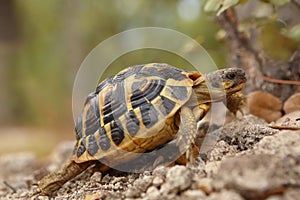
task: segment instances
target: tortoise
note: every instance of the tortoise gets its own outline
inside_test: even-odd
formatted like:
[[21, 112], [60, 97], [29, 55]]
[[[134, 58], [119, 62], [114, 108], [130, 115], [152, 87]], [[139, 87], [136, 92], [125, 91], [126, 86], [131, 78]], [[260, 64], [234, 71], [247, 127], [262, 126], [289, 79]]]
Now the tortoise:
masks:
[[98, 85], [95, 91], [89, 94], [85, 102], [82, 114], [78, 118], [75, 129], [76, 135], [76, 143], [72, 157], [62, 168], [42, 178], [38, 183], [37, 193], [45, 195], [51, 195], [61, 187], [64, 183], [73, 178], [95, 163], [102, 163], [100, 170], [104, 172], [110, 168], [120, 164], [129, 162], [145, 152], [154, 150], [175, 140], [181, 154], [189, 152], [197, 134], [197, 122], [201, 120], [209, 110], [212, 102], [227, 99], [234, 101], [235, 94], [240, 92], [244, 88], [246, 80], [245, 73], [241, 68], [228, 68], [208, 73], [203, 75], [197, 71], [186, 71], [163, 63], [151, 63], [149, 64], [137, 65], [129, 67], [121, 71], [116, 75], [106, 79]]

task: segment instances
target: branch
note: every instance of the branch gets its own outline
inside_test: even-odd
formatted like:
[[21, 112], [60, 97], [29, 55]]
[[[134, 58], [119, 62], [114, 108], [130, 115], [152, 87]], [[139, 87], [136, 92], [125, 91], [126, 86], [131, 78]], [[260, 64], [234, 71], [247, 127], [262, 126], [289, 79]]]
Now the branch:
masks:
[[291, 1], [300, 11], [300, 2], [298, 2], [295, 0], [291, 0]]
[[247, 36], [243, 33], [238, 31], [238, 23], [237, 18], [235, 12], [233, 8], [229, 8], [220, 15], [217, 19], [220, 26], [226, 31], [226, 35], [228, 43], [231, 49], [233, 57], [232, 59], [236, 66], [243, 68], [246, 72], [248, 76], [248, 84], [246, 87], [246, 92], [248, 92], [260, 89], [263, 83], [263, 80], [261, 70], [262, 62], [260, 58], [258, 57], [258, 53], [254, 51], [254, 50], [250, 44]]

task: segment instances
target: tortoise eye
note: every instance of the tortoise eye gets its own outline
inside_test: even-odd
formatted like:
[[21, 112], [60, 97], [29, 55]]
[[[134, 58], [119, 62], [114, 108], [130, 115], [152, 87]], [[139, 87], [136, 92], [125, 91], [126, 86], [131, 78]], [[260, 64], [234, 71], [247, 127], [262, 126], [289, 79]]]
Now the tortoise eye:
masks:
[[227, 73], [226, 76], [226, 78], [231, 79], [231, 80], [235, 78], [236, 77], [235, 73]]

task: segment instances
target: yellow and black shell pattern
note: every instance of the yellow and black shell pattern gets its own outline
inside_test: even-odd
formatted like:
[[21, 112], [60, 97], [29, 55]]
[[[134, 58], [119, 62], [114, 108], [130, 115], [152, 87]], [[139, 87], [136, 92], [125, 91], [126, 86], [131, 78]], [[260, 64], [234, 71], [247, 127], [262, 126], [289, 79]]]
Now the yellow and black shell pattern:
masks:
[[167, 64], [151, 63], [152, 64], [138, 65], [129, 67], [123, 70], [116, 75], [105, 80], [99, 84], [95, 91], [87, 97], [82, 114], [78, 119], [76, 126], [76, 137], [77, 141], [72, 159], [78, 163], [85, 162], [91, 160], [97, 160], [111, 166], [126, 162], [136, 157], [141, 153], [154, 149], [159, 146], [164, 144], [174, 138], [178, 129], [175, 122], [175, 117], [180, 109], [189, 99], [192, 93], [193, 80], [202, 75], [198, 72], [191, 72], [178, 69]]

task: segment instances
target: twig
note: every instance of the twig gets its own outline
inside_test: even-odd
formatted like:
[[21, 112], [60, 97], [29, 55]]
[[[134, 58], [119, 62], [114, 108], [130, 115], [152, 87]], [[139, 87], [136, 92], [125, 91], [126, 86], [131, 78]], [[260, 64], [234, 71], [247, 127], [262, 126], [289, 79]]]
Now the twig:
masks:
[[284, 126], [270, 125], [268, 126], [271, 128], [281, 130], [300, 130], [300, 127], [296, 127]]
[[266, 81], [274, 83], [287, 84], [291, 85], [295, 85], [300, 86], [300, 81], [294, 81], [288, 80], [276, 79], [266, 76], [262, 76], [262, 78]]
[[5, 185], [13, 191], [13, 193], [16, 193], [16, 189], [12, 186], [6, 181], [3, 181], [4, 186]]

